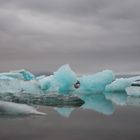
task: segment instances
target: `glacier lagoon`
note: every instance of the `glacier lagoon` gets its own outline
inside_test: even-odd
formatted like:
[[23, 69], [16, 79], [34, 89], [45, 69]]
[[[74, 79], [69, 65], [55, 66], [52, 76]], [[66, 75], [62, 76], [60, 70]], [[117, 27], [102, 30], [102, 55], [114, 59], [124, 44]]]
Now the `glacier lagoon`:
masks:
[[[140, 123], [140, 97], [134, 93], [133, 95], [128, 95], [124, 89], [132, 85], [130, 84], [139, 79], [139, 76], [129, 76], [129, 78], [124, 77], [118, 78], [112, 71], [108, 70], [94, 74], [90, 75], [86, 75], [78, 76], [72, 71], [68, 65], [62, 67], [52, 75], [48, 76], [35, 76], [31, 73], [27, 71], [23, 70], [5, 73], [0, 74], [0, 79], [1, 81], [0, 86], [1, 90], [0, 95], [0, 132], [0, 139], [13, 140], [25, 139], [30, 140], [37, 140], [39, 139], [44, 140], [48, 139], [49, 140], [57, 139], [68, 140], [74, 139], [75, 140], [83, 140], [88, 138], [89, 140], [98, 139], [105, 140], [112, 139], [116, 140], [120, 139], [127, 140], [133, 140], [137, 139], [140, 135], [139, 133], [140, 127], [138, 124]], [[66, 72], [70, 73], [67, 79]], [[67, 69], [65, 73], [63, 69]], [[78, 85], [75, 89], [75, 84]], [[63, 74], [65, 76], [62, 78]]]
[[[64, 109], [65, 114], [67, 117], [70, 115], [71, 109], [70, 107], [76, 107], [80, 107], [84, 109], [91, 109], [106, 115], [112, 115], [115, 109], [114, 104], [121, 105], [130, 105], [129, 101], [131, 100], [131, 105], [138, 103], [140, 92], [135, 93], [127, 94], [126, 89], [130, 87], [135, 81], [139, 81], [140, 76], [134, 76], [127, 78], [116, 78], [115, 74], [110, 70], [105, 70], [101, 72], [94, 74], [77, 76], [77, 74], [72, 70], [68, 64], [62, 66], [55, 72], [49, 76], [44, 75], [38, 76], [34, 76], [31, 72], [24, 70], [18, 70], [0, 74], [0, 115], [11, 115], [44, 115], [45, 113], [37, 111], [35, 107], [32, 107], [38, 105], [45, 106], [68, 107]], [[60, 107], [58, 113], [63, 114]], [[133, 101], [136, 103], [132, 103], [132, 98], [138, 98]], [[133, 89], [137, 87], [134, 86]], [[140, 88], [139, 85], [137, 88]], [[70, 111], [66, 111], [66, 110], [70, 110]], [[68, 116], [66, 112], [69, 114]]]

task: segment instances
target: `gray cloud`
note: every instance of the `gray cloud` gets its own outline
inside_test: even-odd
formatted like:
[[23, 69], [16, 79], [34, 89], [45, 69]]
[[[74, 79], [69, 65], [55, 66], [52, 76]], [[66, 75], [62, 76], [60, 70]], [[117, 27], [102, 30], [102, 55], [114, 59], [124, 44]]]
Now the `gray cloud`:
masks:
[[32, 71], [38, 72], [45, 71], [53, 71], [63, 64], [68, 63], [78, 72], [88, 73], [108, 68], [112, 69], [117, 72], [133, 72], [140, 71], [139, 61], [140, 57], [139, 55], [140, 49], [140, 28], [139, 30], [140, 22], [140, 0], [126, 0], [122, 1], [108, 0], [79, 0], [75, 1], [61, 0], [20, 0], [0, 0], [0, 59], [1, 67], [0, 71], [3, 71], [11, 69], [26, 68]]

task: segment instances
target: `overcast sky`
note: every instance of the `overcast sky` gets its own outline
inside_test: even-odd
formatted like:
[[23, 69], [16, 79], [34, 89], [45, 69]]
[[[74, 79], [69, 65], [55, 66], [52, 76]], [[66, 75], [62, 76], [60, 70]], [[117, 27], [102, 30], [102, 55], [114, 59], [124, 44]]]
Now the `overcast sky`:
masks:
[[78, 73], [90, 73], [100, 71], [104, 69], [111, 69], [117, 73], [127, 73], [140, 72], [140, 0], [0, 0], [0, 68], [0, 72], [24, 68], [33, 72], [38, 72], [55, 71], [60, 66], [67, 63], [71, 65], [72, 69]]

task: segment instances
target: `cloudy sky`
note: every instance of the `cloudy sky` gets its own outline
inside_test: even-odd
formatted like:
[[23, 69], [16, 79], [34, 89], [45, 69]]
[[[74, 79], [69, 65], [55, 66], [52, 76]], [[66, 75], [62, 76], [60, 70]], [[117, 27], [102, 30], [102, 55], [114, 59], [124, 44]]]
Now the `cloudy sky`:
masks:
[[72, 69], [78, 73], [90, 73], [99, 71], [105, 69], [111, 69], [117, 73], [127, 73], [140, 72], [140, 0], [0, 0], [0, 68], [0, 72], [5, 71], [24, 68], [33, 72], [38, 72], [55, 71], [60, 66], [67, 63], [71, 65]]

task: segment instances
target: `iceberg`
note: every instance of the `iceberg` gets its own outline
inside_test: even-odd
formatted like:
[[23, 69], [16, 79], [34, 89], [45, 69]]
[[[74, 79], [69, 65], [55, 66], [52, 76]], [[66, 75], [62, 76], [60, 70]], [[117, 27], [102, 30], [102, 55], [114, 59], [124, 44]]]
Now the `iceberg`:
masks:
[[30, 105], [34, 105], [51, 106], [57, 106], [61, 107], [65, 106], [70, 107], [78, 107], [84, 104], [84, 101], [80, 98], [76, 96], [72, 95], [74, 96], [66, 96], [54, 94], [47, 95], [45, 94], [34, 94], [20, 93], [16, 94], [10, 93], [6, 93], [4, 94], [0, 94], [0, 100], [3, 101], [18, 103], [26, 104]]
[[110, 84], [115, 78], [115, 76], [111, 70], [104, 70], [104, 71], [91, 75], [85, 75], [78, 78], [78, 79], [80, 82], [80, 87], [81, 88], [77, 89], [76, 93], [81, 94], [87, 94], [100, 93], [104, 92], [106, 85]]
[[78, 76], [73, 71], [68, 64], [62, 66], [50, 76], [43, 75], [35, 77], [33, 74], [26, 70], [22, 70], [12, 71], [4, 73], [0, 73], [0, 104], [4, 111], [10, 114], [10, 109], [13, 113], [16, 110], [20, 113], [24, 112], [24, 109], [30, 110], [26, 112], [32, 112], [32, 110], [37, 111], [28, 105], [36, 105], [64, 107], [66, 108], [55, 108], [62, 116], [68, 117], [73, 110], [73, 108], [68, 108], [71, 107], [82, 106], [82, 108], [87, 109], [91, 109], [104, 114], [109, 115], [114, 112], [114, 108], [113, 103], [120, 105], [126, 105], [127, 101], [126, 91], [128, 95], [140, 95], [138, 87], [132, 87], [133, 82], [139, 80], [140, 76], [137, 76], [129, 78], [123, 78], [115, 79], [114, 73], [110, 70], [106, 70], [99, 72], [95, 74]]
[[38, 80], [41, 88], [45, 93], [52, 92], [58, 92], [59, 94], [68, 95], [73, 89], [74, 91], [74, 85], [77, 81], [77, 77], [76, 75], [71, 69], [69, 65], [65, 65], [61, 67], [52, 75], [47, 77], [43, 77]]
[[39, 94], [43, 93], [42, 90], [41, 90], [39, 85], [37, 81], [36, 80], [26, 81], [21, 80], [12, 78], [10, 77], [0, 77], [0, 92], [1, 94], [4, 93], [2, 94], [7, 93], [26, 93]]
[[40, 112], [35, 109], [34, 107], [23, 104], [12, 103], [10, 102], [0, 101], [0, 115], [45, 115], [45, 113]]
[[130, 87], [126, 87], [125, 92], [126, 90], [127, 95], [134, 96], [140, 96], [140, 86], [128, 86]]
[[4, 77], [5, 79], [6, 77], [9, 78], [18, 79], [28, 81], [33, 80], [35, 77], [33, 74], [28, 71], [27, 71], [23, 69], [22, 70], [12, 71], [5, 73], [0, 73], [0, 79]]
[[138, 80], [137, 80], [134, 82], [132, 82], [131, 86], [128, 87], [124, 90], [128, 93], [127, 94], [131, 96], [131, 95], [134, 96], [140, 96], [140, 79]]
[[132, 81], [130, 79], [126, 78], [119, 78], [121, 79], [116, 79], [115, 81], [110, 84], [106, 86], [105, 91], [108, 92], [124, 92], [126, 87], [129, 87], [131, 85]]
[[140, 79], [140, 76], [134, 76], [136, 77], [125, 78], [121, 78], [117, 79], [110, 84], [106, 86], [105, 91], [108, 92], [125, 92], [125, 90], [128, 86], [129, 88], [133, 82]]

